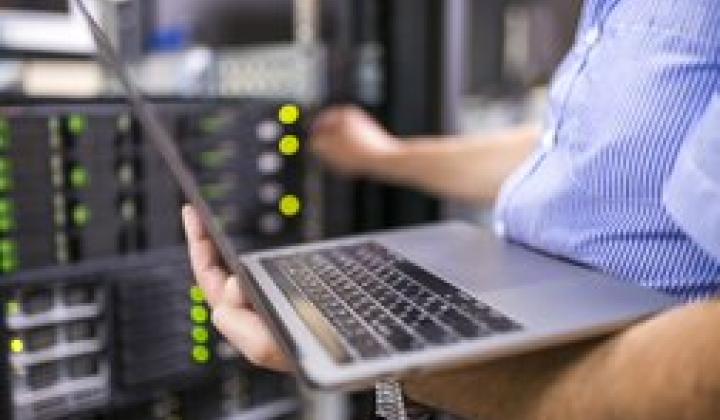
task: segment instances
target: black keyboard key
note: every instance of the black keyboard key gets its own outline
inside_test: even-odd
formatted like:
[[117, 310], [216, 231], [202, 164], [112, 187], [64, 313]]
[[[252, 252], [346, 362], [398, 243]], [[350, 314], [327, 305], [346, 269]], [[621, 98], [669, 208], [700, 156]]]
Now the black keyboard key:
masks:
[[488, 326], [492, 330], [496, 332], [505, 332], [521, 328], [518, 324], [491, 307], [476, 300], [464, 292], [461, 292], [448, 299], [448, 302], [473, 319]]
[[479, 321], [485, 320], [489, 315], [491, 308], [487, 306], [474, 304], [469, 302], [459, 302], [448, 298], [448, 302], [453, 305], [466, 314], [472, 318]]
[[491, 316], [483, 320], [483, 321], [492, 331], [497, 332], [507, 332], [521, 329], [521, 326], [517, 323], [501, 314], [493, 311], [496, 315], [495, 316]]
[[404, 310], [399, 311], [398, 316], [404, 323], [408, 325], [412, 325], [420, 319], [424, 314], [418, 309], [413, 307], [409, 308], [406, 307]]
[[452, 342], [456, 341], [456, 337], [450, 333], [446, 332], [439, 324], [430, 318], [424, 317], [411, 324], [415, 326], [417, 332], [428, 342], [434, 344], [439, 344]]
[[374, 330], [394, 348], [401, 351], [407, 351], [417, 349], [423, 346], [416, 339], [398, 324], [389, 318], [385, 318], [375, 322], [373, 326], [375, 327]]
[[369, 358], [376, 357], [382, 355], [387, 354], [387, 352], [382, 345], [378, 343], [374, 337], [368, 333], [365, 333], [362, 337], [358, 337], [353, 344], [360, 354], [364, 357]]
[[462, 337], [471, 338], [479, 337], [483, 329], [478, 325], [472, 322], [471, 320], [464, 316], [454, 309], [448, 309], [438, 314], [438, 319], [450, 327]]
[[418, 266], [407, 261], [400, 261], [395, 264], [395, 267], [417, 282], [439, 295], [443, 296], [456, 293], [457, 289], [453, 286]]
[[340, 309], [328, 310], [328, 305], [320, 303], [323, 314], [327, 317], [330, 322], [350, 345], [364, 357], [374, 357], [386, 353], [383, 347], [365, 328], [359, 321], [345, 309]]

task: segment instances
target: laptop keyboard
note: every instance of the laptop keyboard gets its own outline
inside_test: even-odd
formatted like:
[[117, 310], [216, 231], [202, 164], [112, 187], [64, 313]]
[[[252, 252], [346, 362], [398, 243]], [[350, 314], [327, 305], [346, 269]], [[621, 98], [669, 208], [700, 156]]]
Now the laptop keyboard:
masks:
[[[479, 338], [520, 329], [520, 325], [493, 308], [375, 242], [364, 242], [354, 245], [337, 247], [264, 259], [262, 263], [273, 278], [280, 276], [278, 283], [287, 294], [291, 286], [293, 295], [307, 299], [341, 337], [343, 346], [349, 353], [349, 359], [370, 358], [397, 352], [406, 352], [463, 340]], [[297, 312], [309, 322], [311, 317], [305, 307]], [[298, 300], [291, 297], [290, 301], [296, 304]], [[316, 316], [310, 325], [317, 324]]]

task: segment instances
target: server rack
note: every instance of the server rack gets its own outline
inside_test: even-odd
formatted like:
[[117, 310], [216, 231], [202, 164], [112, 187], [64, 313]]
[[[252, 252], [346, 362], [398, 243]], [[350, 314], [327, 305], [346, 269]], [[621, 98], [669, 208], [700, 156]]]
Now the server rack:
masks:
[[[294, 384], [289, 378], [250, 367], [213, 331], [202, 292], [194, 286], [185, 255], [178, 210], [182, 200], [178, 189], [126, 106], [121, 100], [78, 100], [8, 101], [0, 107], [0, 288], [3, 299], [1, 368], [4, 419], [100, 418], [115, 419], [146, 418], [225, 418], [259, 406], [278, 418], [294, 410]], [[227, 232], [237, 241], [238, 251], [302, 241], [312, 204], [305, 201], [303, 107], [291, 102], [260, 99], [221, 100], [157, 98], [152, 101], [179, 143], [180, 149], [198, 178], [203, 192]]]

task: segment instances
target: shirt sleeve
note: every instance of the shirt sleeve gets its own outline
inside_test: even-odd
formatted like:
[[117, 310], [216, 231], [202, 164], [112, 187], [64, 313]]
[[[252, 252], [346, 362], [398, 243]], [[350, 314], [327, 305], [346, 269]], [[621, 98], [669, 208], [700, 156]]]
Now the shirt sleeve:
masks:
[[674, 220], [684, 232], [706, 251], [720, 262], [720, 94], [717, 94], [696, 126], [690, 133], [679, 154], [673, 171], [664, 189], [663, 198], [665, 207]]

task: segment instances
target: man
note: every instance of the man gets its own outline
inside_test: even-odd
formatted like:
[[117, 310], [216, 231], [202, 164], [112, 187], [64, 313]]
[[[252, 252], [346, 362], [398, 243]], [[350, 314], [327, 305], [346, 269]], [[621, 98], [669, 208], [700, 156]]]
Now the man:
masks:
[[[710, 105], [712, 96], [720, 91], [720, 3], [715, 0], [587, 0], [575, 44], [558, 71], [550, 89], [550, 112], [542, 133], [528, 126], [465, 142], [423, 138], [400, 142], [360, 111], [349, 107], [327, 111], [315, 124], [313, 147], [327, 163], [340, 171], [410, 185], [445, 196], [478, 201], [497, 201], [497, 234], [549, 253], [595, 267], [621, 278], [692, 300], [717, 295], [720, 285], [720, 99]], [[720, 301], [710, 301], [675, 310], [612, 337], [407, 381], [405, 386], [413, 398], [464, 416], [491, 419], [632, 419], [720, 418], [720, 327]], [[235, 281], [227, 281], [212, 246], [191, 209], [183, 210], [194, 270], [212, 305], [215, 325], [254, 363], [281, 370], [288, 366], [256, 314], [247, 306]]]

